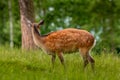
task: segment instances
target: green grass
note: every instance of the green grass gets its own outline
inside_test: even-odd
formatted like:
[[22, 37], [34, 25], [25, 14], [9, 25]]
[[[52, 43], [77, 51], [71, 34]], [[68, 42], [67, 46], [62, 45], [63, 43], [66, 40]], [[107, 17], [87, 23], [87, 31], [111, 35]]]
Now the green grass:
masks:
[[39, 50], [40, 51], [32, 51], [28, 52], [26, 51], [22, 51], [19, 49], [15, 49], [3, 48], [4, 47], [0, 48], [0, 80], [119, 80], [120, 78], [120, 57], [117, 55], [110, 53], [109, 54], [107, 53], [102, 52], [101, 55], [95, 55], [93, 52], [92, 54], [96, 62], [95, 65], [95, 72], [92, 71], [90, 66], [89, 64], [85, 71], [83, 71], [83, 64], [82, 59], [79, 54], [80, 53], [72, 54], [68, 54], [64, 55], [66, 67], [66, 69], [61, 65], [59, 60], [57, 56], [54, 69], [52, 67], [51, 60], [51, 56], [48, 55]]

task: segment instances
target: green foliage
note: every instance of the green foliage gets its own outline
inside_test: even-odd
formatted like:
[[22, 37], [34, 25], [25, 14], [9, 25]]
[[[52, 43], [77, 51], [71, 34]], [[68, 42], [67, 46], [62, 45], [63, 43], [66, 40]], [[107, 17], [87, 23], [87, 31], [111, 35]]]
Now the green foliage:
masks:
[[58, 56], [56, 60], [54, 70], [52, 67], [50, 59], [51, 58], [50, 56], [45, 54], [41, 51], [40, 50], [36, 51], [31, 51], [29, 52], [25, 51], [21, 51], [21, 50], [16, 48], [12, 49], [10, 49], [7, 47], [1, 47], [0, 50], [1, 51], [0, 54], [0, 80], [119, 80], [120, 76], [120, 72], [119, 65], [120, 67], [119, 60], [120, 62], [120, 57], [119, 57], [111, 52], [111, 54], [108, 54], [104, 52], [101, 53], [101, 55], [95, 55], [95, 53], [92, 53], [92, 54], [94, 58], [96, 63], [95, 64], [95, 72], [92, 71], [90, 66], [89, 64], [85, 71], [83, 71], [83, 63], [82, 59], [79, 55], [79, 53], [72, 54], [68, 54], [64, 55], [65, 60], [66, 64], [66, 68], [65, 70], [61, 64], [58, 58]]
[[[8, 8], [8, 0], [1, 0], [0, 3], [1, 4], [0, 7], [1, 11], [0, 9], [0, 31], [1, 29], [0, 34], [0, 45], [4, 45], [9, 44], [10, 40], [10, 31], [9, 24], [10, 26], [9, 22], [10, 18], [9, 17], [9, 12], [10, 10]], [[12, 10], [11, 8], [12, 13], [13, 23], [13, 33], [14, 39], [13, 39], [15, 46], [20, 46], [21, 42], [21, 38], [20, 23], [20, 15], [19, 10], [18, 1], [14, 0], [11, 0]]]
[[[35, 10], [36, 22], [39, 22], [39, 20], [43, 19], [45, 20], [45, 24], [40, 28], [42, 34], [45, 34], [49, 32], [62, 29], [71, 27], [83, 29], [90, 31], [96, 38], [97, 42], [98, 50], [102, 44], [103, 48], [108, 47], [112, 50], [113, 49], [120, 45], [120, 22], [120, 1], [118, 0], [77, 0], [58, 0], [60, 1], [54, 0], [35, 0], [34, 3]], [[10, 10], [8, 10], [8, 0], [1, 0], [0, 3], [0, 24], [0, 45], [4, 45], [9, 43], [10, 42], [9, 37], [9, 14], [8, 14]], [[18, 1], [14, 0], [11, 0], [12, 4], [13, 22], [14, 30], [13, 28], [14, 38], [14, 42], [15, 46], [20, 46], [21, 44], [21, 40], [20, 23], [20, 19], [19, 6]]]
[[[6, 28], [5, 23], [5, 21], [8, 19], [6, 19], [8, 15], [6, 12], [7, 10], [8, 12], [8, 7], [6, 1], [2, 0], [0, 2], [1, 6], [0, 4], [0, 31], [1, 29], [0, 34], [0, 44], [5, 43], [4, 41], [9, 40], [4, 36], [7, 36], [6, 30], [3, 28]], [[3, 33], [4, 33], [4, 34], [3, 35]], [[2, 40], [3, 39], [5, 40]]]

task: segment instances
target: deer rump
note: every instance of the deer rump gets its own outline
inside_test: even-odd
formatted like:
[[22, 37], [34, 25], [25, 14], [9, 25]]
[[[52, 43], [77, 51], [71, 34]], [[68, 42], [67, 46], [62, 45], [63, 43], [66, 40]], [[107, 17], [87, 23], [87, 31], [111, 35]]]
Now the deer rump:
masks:
[[94, 37], [88, 32], [84, 30], [75, 29], [71, 28], [66, 29], [62, 30], [61, 30], [54, 32], [51, 33], [44, 37], [43, 36], [44, 41], [44, 45], [46, 48], [47, 52], [74, 52], [79, 50], [79, 48], [86, 48], [88, 49], [92, 47], [94, 42]]

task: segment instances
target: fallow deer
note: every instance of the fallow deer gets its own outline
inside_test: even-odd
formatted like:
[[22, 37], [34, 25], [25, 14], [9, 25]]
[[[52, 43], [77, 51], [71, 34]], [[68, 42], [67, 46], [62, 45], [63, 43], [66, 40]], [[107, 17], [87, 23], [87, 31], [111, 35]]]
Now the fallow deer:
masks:
[[82, 30], [73, 28], [69, 28], [52, 32], [46, 35], [41, 35], [39, 32], [39, 28], [43, 23], [45, 21], [41, 21], [38, 23], [33, 23], [31, 24], [32, 30], [32, 34], [34, 42], [37, 46], [41, 48], [44, 52], [49, 54], [52, 55], [52, 58], [51, 58], [53, 65], [56, 57], [56, 54], [59, 58], [62, 64], [64, 65], [64, 62], [63, 53], [71, 52], [79, 50], [80, 53], [84, 61], [84, 69], [89, 62], [91, 63], [92, 70], [94, 67], [94, 63], [95, 63], [94, 59], [90, 56], [90, 51], [93, 47], [95, 44], [95, 39], [92, 34], [85, 30]]

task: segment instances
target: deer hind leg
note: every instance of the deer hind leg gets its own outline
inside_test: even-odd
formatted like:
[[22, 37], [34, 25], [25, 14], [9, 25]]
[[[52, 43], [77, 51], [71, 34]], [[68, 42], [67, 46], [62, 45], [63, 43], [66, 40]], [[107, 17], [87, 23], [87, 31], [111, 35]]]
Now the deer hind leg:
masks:
[[91, 64], [91, 66], [94, 71], [94, 66], [95, 62], [93, 58], [90, 56], [89, 51], [88, 54], [87, 59]]
[[89, 62], [87, 58], [88, 56], [87, 57], [87, 52], [86, 48], [80, 48], [79, 50], [84, 62], [84, 70]]
[[89, 51], [89, 49], [85, 48], [81, 48], [79, 49], [84, 61], [84, 69], [90, 61], [91, 65], [91, 66], [94, 71], [94, 63], [95, 63], [94, 59], [90, 56]]
[[85, 56], [83, 57], [84, 63], [84, 67], [85, 69], [88, 64], [89, 63], [87, 59], [87, 56]]

